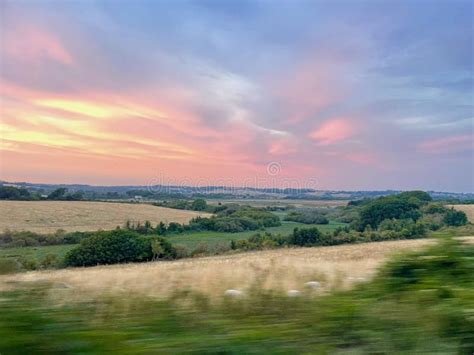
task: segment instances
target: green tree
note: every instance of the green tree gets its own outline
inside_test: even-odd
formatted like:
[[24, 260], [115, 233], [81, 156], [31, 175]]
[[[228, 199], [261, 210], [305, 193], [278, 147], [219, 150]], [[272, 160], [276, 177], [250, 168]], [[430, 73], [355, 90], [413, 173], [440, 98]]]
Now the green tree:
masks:
[[66, 188], [58, 188], [49, 194], [47, 198], [49, 200], [59, 200], [64, 199], [66, 194], [68, 191], [68, 189]]
[[11, 186], [4, 186], [0, 187], [0, 199], [3, 200], [28, 200], [32, 199], [32, 196], [30, 192], [26, 189], [22, 188], [18, 188]]
[[466, 225], [468, 221], [467, 217], [465, 213], [461, 211], [457, 211], [452, 208], [448, 209], [443, 219], [443, 221], [446, 225], [451, 226], [459, 226]]
[[159, 235], [163, 235], [166, 234], [167, 230], [166, 226], [162, 221], [157, 225], [156, 229], [156, 233]]
[[410, 218], [416, 221], [422, 215], [419, 211], [419, 205], [408, 198], [401, 198], [398, 196], [388, 196], [379, 198], [371, 202], [363, 207], [360, 213], [361, 228], [369, 225], [375, 230], [381, 222], [386, 219], [405, 219]]
[[324, 245], [325, 241], [322, 234], [317, 227], [302, 229], [295, 228], [292, 234], [289, 239], [290, 244], [294, 245], [303, 246], [309, 246]]
[[195, 199], [191, 205], [191, 209], [195, 211], [203, 211], [207, 209], [207, 202], [203, 199]]

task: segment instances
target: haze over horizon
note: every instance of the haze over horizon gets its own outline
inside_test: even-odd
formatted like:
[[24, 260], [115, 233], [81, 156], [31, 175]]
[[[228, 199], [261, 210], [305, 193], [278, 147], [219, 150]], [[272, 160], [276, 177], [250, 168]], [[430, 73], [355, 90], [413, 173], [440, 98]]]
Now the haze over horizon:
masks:
[[224, 181], [236, 187], [257, 180], [270, 187], [285, 187], [292, 181], [303, 187], [332, 190], [403, 190], [416, 189], [474, 193], [473, 88], [473, 6], [471, 1], [426, 1], [398, 2], [358, 1], [200, 1], [76, 1], [1, 1], [0, 46], [0, 180], [105, 185], [187, 184], [192, 185], [218, 185]]

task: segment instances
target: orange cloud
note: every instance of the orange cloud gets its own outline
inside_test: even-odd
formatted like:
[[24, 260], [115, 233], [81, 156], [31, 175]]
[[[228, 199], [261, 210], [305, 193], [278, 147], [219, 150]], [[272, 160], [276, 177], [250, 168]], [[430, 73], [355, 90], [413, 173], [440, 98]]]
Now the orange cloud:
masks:
[[350, 137], [354, 135], [356, 130], [354, 124], [350, 121], [343, 118], [333, 119], [325, 122], [317, 129], [310, 133], [310, 138], [318, 142], [318, 145], [329, 145], [345, 140]]

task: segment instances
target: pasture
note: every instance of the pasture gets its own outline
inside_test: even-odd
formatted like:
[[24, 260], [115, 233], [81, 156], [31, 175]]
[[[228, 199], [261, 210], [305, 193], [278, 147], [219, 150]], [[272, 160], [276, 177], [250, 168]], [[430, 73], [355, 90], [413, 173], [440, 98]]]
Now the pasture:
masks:
[[0, 230], [26, 230], [41, 233], [52, 233], [59, 229], [69, 232], [80, 231], [109, 230], [125, 224], [127, 220], [138, 222], [150, 221], [154, 225], [160, 222], [167, 223], [171, 222], [186, 223], [193, 218], [199, 216], [208, 216], [209, 214], [199, 212], [173, 209], [143, 204], [73, 201], [0, 201]]
[[[202, 231], [200, 232], [191, 232], [180, 234], [170, 234], [164, 237], [174, 245], [184, 245], [190, 252], [200, 245], [205, 244], [210, 248], [225, 244], [227, 247], [231, 240], [238, 240], [247, 239], [260, 231], [248, 231], [237, 233], [231, 233], [208, 231]], [[64, 245], [42, 246], [28, 247], [6, 248], [0, 248], [0, 259], [15, 259], [22, 258], [28, 260], [34, 260], [38, 261], [43, 259], [49, 254], [53, 254], [62, 259], [67, 252], [76, 246], [75, 244], [68, 244]], [[292, 222], [282, 222], [282, 226], [266, 228], [265, 231], [276, 234], [287, 235], [291, 233], [294, 228], [301, 228], [316, 227], [322, 231], [332, 231], [339, 227], [343, 227], [347, 224], [342, 223], [332, 222], [326, 225], [315, 225]]]
[[[221, 243], [227, 243], [233, 240], [239, 240], [246, 239], [262, 231], [255, 230], [257, 231], [249, 231], [234, 233], [216, 232], [212, 231], [192, 232], [180, 234], [168, 235], [166, 238], [174, 244], [180, 244], [192, 249], [201, 243], [206, 243], [211, 246]], [[282, 221], [281, 226], [264, 228], [266, 229], [263, 233], [268, 232], [273, 234], [290, 235], [295, 228], [306, 228], [317, 227], [322, 232], [327, 232], [332, 231], [339, 227], [343, 227], [348, 225], [344, 223], [332, 222], [326, 225], [308, 224]]]
[[[13, 282], [48, 282], [63, 283], [72, 287], [73, 292], [67, 292], [68, 299], [75, 297], [82, 301], [86, 297], [94, 297], [108, 292], [167, 297], [178, 291], [196, 291], [209, 296], [222, 296], [226, 289], [237, 289], [245, 291], [256, 284], [263, 289], [274, 290], [304, 289], [304, 283], [310, 281], [318, 281], [322, 283], [321, 293], [336, 288], [345, 288], [356, 282], [369, 279], [389, 256], [402, 251], [411, 251], [435, 243], [436, 239], [421, 239], [314, 248], [293, 248], [245, 253], [174, 261], [78, 268], [22, 273], [0, 277], [0, 288], [6, 289]], [[473, 243], [474, 237], [466, 238]]]
[[68, 251], [76, 246], [75, 244], [65, 244], [63, 245], [40, 246], [34, 247], [28, 247], [6, 248], [0, 248], [0, 259], [14, 259], [23, 258], [29, 260], [40, 260], [44, 259], [47, 255], [52, 254], [57, 256], [62, 259]]

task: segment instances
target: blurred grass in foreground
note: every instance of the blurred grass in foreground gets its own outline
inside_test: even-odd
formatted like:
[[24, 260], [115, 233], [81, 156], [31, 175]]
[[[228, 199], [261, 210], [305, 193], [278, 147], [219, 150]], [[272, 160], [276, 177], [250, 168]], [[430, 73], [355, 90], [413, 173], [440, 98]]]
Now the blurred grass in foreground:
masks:
[[371, 282], [361, 284], [352, 290], [319, 297], [304, 294], [300, 297], [291, 298], [274, 292], [262, 292], [257, 284], [244, 298], [215, 301], [194, 293], [178, 292], [167, 301], [140, 297], [124, 299], [106, 295], [92, 303], [77, 303], [63, 304], [52, 301], [51, 292], [74, 292], [51, 289], [49, 285], [20, 287], [16, 291], [0, 292], [0, 353], [133, 353], [292, 353], [296, 352], [327, 353], [436, 353], [471, 354], [474, 350], [474, 246], [449, 239], [421, 252], [399, 256], [388, 263]]

